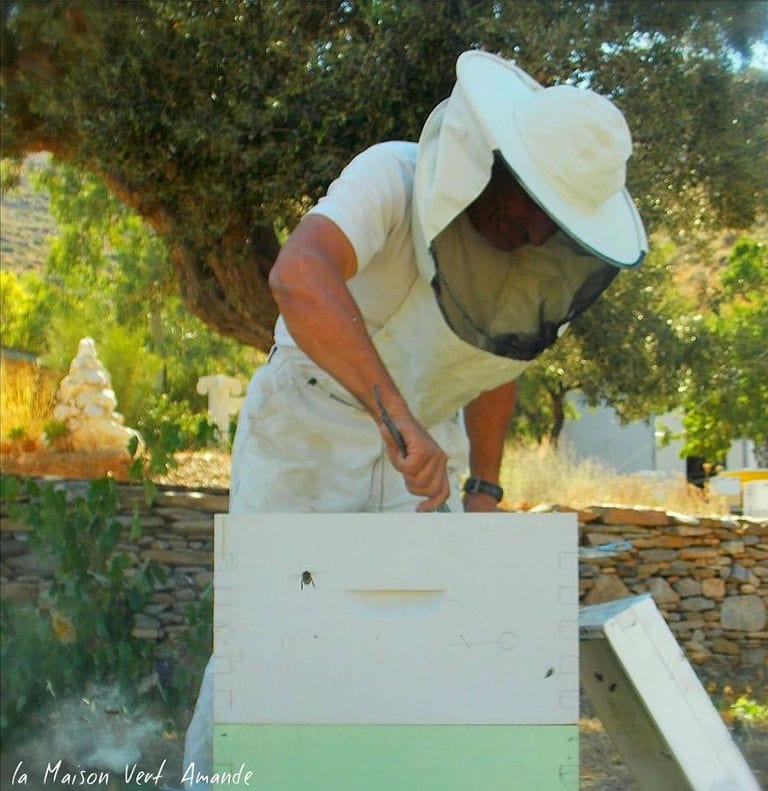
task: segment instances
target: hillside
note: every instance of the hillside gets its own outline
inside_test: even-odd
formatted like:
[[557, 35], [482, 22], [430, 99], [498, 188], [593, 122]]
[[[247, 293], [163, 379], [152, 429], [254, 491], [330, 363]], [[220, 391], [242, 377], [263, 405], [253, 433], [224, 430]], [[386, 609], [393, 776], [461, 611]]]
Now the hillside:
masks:
[[26, 160], [19, 187], [3, 193], [0, 197], [0, 266], [17, 274], [29, 271], [42, 272], [48, 249], [48, 239], [56, 233], [56, 223], [49, 211], [49, 202], [47, 194], [35, 191], [29, 177], [35, 170], [43, 167], [47, 158], [47, 154], [38, 154]]

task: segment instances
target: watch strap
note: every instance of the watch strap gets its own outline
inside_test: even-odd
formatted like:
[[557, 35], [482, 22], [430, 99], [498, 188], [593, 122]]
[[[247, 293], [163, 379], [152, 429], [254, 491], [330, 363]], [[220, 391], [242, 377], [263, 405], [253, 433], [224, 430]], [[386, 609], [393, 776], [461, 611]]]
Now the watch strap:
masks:
[[469, 477], [462, 488], [465, 493], [473, 493], [478, 492], [486, 494], [493, 497], [497, 503], [501, 501], [504, 495], [503, 487], [482, 479], [474, 477]]

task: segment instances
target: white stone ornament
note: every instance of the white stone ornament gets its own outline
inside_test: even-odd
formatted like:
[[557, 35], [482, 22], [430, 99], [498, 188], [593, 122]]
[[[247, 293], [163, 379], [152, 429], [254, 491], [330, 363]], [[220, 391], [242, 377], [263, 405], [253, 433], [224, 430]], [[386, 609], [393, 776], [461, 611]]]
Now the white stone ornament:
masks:
[[69, 433], [69, 439], [72, 450], [80, 452], [126, 452], [129, 441], [135, 436], [138, 440], [140, 449], [145, 445], [139, 433], [135, 430], [124, 426], [124, 418], [117, 410], [117, 399], [112, 388], [109, 374], [98, 357], [95, 341], [87, 336], [79, 342], [77, 355], [72, 361], [68, 375], [63, 378], [58, 389], [53, 416], [54, 420], [66, 423]]

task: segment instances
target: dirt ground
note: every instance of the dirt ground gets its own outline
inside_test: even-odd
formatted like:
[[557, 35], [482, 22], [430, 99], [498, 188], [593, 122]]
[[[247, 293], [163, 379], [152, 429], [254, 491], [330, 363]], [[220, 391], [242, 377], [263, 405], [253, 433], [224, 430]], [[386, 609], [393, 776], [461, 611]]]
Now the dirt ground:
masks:
[[[87, 783], [71, 782], [80, 779], [78, 772], [99, 769], [108, 775], [110, 791], [121, 789], [178, 787], [182, 771], [184, 721], [173, 727], [151, 705], [133, 712], [122, 705], [114, 690], [92, 687], [80, 696], [64, 700], [52, 700], [25, 729], [31, 734], [27, 740], [3, 751], [0, 790], [11, 789], [15, 785], [28, 791], [43, 791], [52, 785], [67, 783], [67, 787], [85, 787]], [[724, 667], [713, 664], [694, 668], [724, 717], [726, 724], [762, 787], [768, 788], [768, 722], [754, 723], [729, 716], [729, 704], [742, 694], [765, 705], [768, 701], [768, 674], [765, 667]], [[631, 791], [638, 788], [586, 698], [582, 697], [580, 722], [580, 788], [590, 791]], [[178, 454], [178, 467], [157, 481], [164, 484], [226, 488], [229, 484], [229, 454], [220, 451], [208, 450], [199, 452]], [[37, 471], [27, 458], [23, 470], [7, 465], [8, 457], [3, 455], [3, 473], [54, 474], [64, 477], [84, 477], [81, 459], [76, 470], [44, 468]], [[60, 758], [62, 762], [57, 776], [44, 774], [49, 765], [55, 766]], [[146, 773], [141, 784], [135, 783], [138, 770]], [[22, 774], [27, 774], [27, 783], [20, 782]], [[125, 779], [133, 769], [131, 781]]]

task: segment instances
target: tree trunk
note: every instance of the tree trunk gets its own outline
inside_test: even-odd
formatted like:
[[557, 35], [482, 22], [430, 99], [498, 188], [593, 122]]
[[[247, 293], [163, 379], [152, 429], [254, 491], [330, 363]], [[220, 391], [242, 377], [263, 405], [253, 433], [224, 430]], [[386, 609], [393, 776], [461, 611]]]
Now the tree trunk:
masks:
[[249, 235], [235, 226], [207, 251], [193, 249], [182, 242], [172, 246], [171, 255], [184, 302], [195, 315], [222, 334], [264, 351], [271, 347], [273, 336], [273, 328], [278, 312], [267, 282], [268, 274], [279, 248], [274, 232], [255, 228]]
[[268, 286], [268, 275], [280, 247], [273, 229], [265, 224], [247, 228], [241, 218], [233, 218], [222, 237], [209, 242], [206, 248], [186, 242], [183, 221], [178, 221], [162, 208], [147, 205], [140, 195], [128, 190], [113, 174], [101, 173], [101, 177], [115, 194], [144, 218], [168, 244], [181, 295], [188, 310], [221, 334], [266, 352], [272, 345], [274, 323], [279, 312]]
[[552, 401], [553, 421], [550, 433], [550, 440], [553, 446], [557, 447], [564, 424], [565, 420], [565, 391], [561, 388], [549, 389], [549, 394]]

